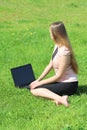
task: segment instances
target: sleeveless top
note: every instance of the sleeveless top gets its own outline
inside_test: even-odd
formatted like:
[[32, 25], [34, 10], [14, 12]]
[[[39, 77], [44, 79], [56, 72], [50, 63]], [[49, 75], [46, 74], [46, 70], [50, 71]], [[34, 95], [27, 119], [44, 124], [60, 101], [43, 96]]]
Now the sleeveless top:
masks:
[[[52, 56], [52, 60], [53, 68], [55, 72], [56, 75], [58, 72], [59, 67], [60, 63], [61, 56], [64, 56], [71, 55], [70, 51], [69, 50], [69, 49], [64, 46], [63, 46], [59, 48], [56, 46], [55, 46], [53, 55]], [[59, 82], [73, 82], [78, 81], [77, 76], [73, 69], [72, 70], [72, 65], [70, 64], [66, 69], [63, 74], [61, 78], [59, 78], [61, 79], [57, 81]]]

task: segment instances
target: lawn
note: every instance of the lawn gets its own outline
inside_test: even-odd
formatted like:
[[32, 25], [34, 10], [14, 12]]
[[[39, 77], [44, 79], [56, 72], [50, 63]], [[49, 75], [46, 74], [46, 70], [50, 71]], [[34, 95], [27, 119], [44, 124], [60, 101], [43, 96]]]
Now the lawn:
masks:
[[[87, 130], [87, 89], [87, 35], [86, 37], [87, 31], [87, 0], [60, 0], [18, 0], [0, 0], [0, 130]], [[48, 63], [51, 57], [54, 45], [53, 41], [51, 41], [49, 33], [49, 25], [55, 21], [63, 21], [66, 27], [76, 58], [78, 62], [79, 68], [79, 72], [78, 76], [79, 82], [79, 88], [77, 94], [69, 97], [70, 107], [66, 108], [63, 106], [57, 106], [49, 100], [32, 96], [28, 89], [23, 89], [15, 88], [14, 85], [11, 74], [10, 69], [14, 67], [30, 63], [32, 64], [35, 73], [36, 79], [40, 75], [44, 68]], [[52, 71], [48, 76], [54, 75]]]

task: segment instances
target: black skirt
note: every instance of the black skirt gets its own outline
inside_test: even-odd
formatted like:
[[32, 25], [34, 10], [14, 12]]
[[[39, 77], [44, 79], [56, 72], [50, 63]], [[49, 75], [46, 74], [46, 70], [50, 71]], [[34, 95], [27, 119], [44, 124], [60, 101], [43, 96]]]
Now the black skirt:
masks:
[[39, 86], [36, 88], [34, 89], [41, 88], [45, 88], [57, 94], [62, 96], [63, 95], [70, 95], [68, 96], [75, 94], [78, 88], [78, 81], [74, 81], [76, 82], [57, 82], [49, 84]]

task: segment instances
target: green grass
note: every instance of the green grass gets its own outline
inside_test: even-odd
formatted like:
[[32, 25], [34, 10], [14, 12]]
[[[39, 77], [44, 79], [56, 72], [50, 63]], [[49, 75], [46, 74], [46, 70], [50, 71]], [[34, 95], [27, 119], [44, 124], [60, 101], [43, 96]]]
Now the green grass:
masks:
[[[87, 12], [87, 0], [77, 0], [79, 1], [73, 0], [52, 0], [20, 0], [16, 1], [12, 0], [0, 0], [0, 130], [87, 130], [87, 110], [86, 112], [87, 104], [87, 63], [87, 39], [86, 35], [87, 31], [87, 20], [86, 16]], [[68, 109], [63, 106], [58, 107], [53, 103], [49, 100], [32, 96], [30, 92], [26, 89], [18, 89], [14, 87], [13, 81], [11, 76], [10, 69], [11, 68], [29, 63], [32, 63], [36, 77], [36, 78], [40, 75], [44, 68], [48, 63], [50, 59], [53, 50], [54, 44], [50, 39], [49, 30], [49, 25], [53, 22], [59, 20], [63, 21], [66, 27], [78, 62], [79, 68], [79, 73], [78, 77], [79, 81], [79, 89], [77, 94], [69, 97], [70, 105]], [[52, 76], [53, 72], [48, 75], [48, 76]]]

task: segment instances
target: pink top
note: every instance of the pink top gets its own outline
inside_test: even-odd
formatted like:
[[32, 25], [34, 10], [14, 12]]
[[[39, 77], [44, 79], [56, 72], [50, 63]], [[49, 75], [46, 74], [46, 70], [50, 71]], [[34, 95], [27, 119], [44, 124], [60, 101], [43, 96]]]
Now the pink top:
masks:
[[[53, 63], [53, 67], [55, 72], [56, 75], [58, 72], [60, 61], [61, 56], [66, 55], [70, 55], [70, 51], [68, 50], [69, 49], [64, 46], [63, 46], [59, 48], [58, 47], [58, 51], [54, 58], [52, 62]], [[73, 71], [71, 64], [69, 64], [63, 75], [60, 80], [57, 81], [60, 82], [74, 82], [78, 80], [77, 77], [76, 73]], [[54, 50], [55, 50], [57, 46], [55, 46]]]

